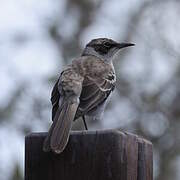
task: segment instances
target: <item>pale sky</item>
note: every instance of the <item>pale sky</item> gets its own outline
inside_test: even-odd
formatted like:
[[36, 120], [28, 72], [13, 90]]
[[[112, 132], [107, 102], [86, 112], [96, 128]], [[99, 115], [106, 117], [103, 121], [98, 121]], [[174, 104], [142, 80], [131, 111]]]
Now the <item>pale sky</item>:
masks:
[[[60, 67], [57, 67], [57, 60], [61, 64], [61, 54], [47, 33], [46, 28], [46, 23], [53, 21], [53, 16], [58, 16], [63, 23], [61, 34], [62, 32], [65, 38], [71, 38], [74, 34], [78, 25], [78, 11], [71, 12], [65, 18], [64, 14], [65, 0], [60, 1], [56, 0], [1, 0], [0, 15], [0, 80], [1, 84], [0, 99], [0, 107], [6, 106], [9, 98], [16, 88], [21, 85], [21, 81], [30, 83], [31, 87], [41, 81], [48, 76], [54, 74], [54, 71], [60, 71]], [[147, 62], [143, 55], [144, 51], [143, 46], [156, 49], [150, 54], [153, 60], [149, 63], [152, 67], [152, 71], [147, 82], [144, 82], [144, 85], [150, 93], [167, 81], [173, 74], [176, 68], [177, 61], [175, 57], [170, 53], [169, 57], [170, 61], [165, 60], [168, 58], [158, 51], [155, 45], [148, 41], [151, 40], [150, 31], [151, 21], [146, 17], [146, 22], [139, 25], [140, 28], [133, 27], [135, 32], [132, 41], [137, 45], [125, 62], [122, 63], [124, 74], [128, 76], [130, 80], [135, 81], [139, 79], [147, 74], [146, 68]], [[92, 25], [82, 34], [82, 48], [91, 38], [101, 37], [105, 37], [122, 40], [125, 33], [123, 27], [127, 25], [128, 13], [141, 4], [141, 1], [135, 0], [127, 0], [125, 1], [114, 0], [110, 1], [106, 1], [97, 13], [96, 18]], [[10, 169], [13, 167], [12, 160], [20, 162], [22, 170], [24, 166], [24, 136], [14, 127], [15, 123], [11, 125], [4, 121], [0, 128], [0, 144], [1, 148], [0, 159], [2, 163], [0, 163], [0, 180], [7, 180]], [[113, 96], [115, 102], [114, 104], [113, 113], [124, 112], [120, 122], [117, 121], [119, 117], [112, 118], [112, 112], [107, 112], [106, 116], [104, 120], [103, 128], [120, 126], [123, 127], [132, 121], [135, 114], [135, 110], [129, 101], [125, 100], [120, 102], [116, 102], [115, 92]], [[170, 4], [169, 8], [174, 10], [166, 14], [162, 19], [162, 26], [165, 26], [164, 32], [171, 41], [173, 46], [178, 47], [180, 46], [179, 42], [180, 36], [177, 36], [177, 31], [179, 34], [180, 25], [177, 20], [179, 10]], [[27, 42], [17, 45], [14, 37], [20, 38], [27, 37]], [[160, 125], [163, 131], [165, 130], [167, 123], [164, 118]], [[49, 96], [50, 86], [41, 93], [47, 97]], [[41, 127], [37, 125], [36, 130], [42, 130], [46, 127]], [[167, 28], [165, 25], [166, 21], [172, 22]], [[41, 89], [41, 84], [37, 88]], [[32, 92], [37, 90], [32, 88]], [[110, 116], [112, 121], [108, 121]], [[20, 33], [22, 37], [18, 37]], [[156, 129], [156, 133], [160, 133]]]

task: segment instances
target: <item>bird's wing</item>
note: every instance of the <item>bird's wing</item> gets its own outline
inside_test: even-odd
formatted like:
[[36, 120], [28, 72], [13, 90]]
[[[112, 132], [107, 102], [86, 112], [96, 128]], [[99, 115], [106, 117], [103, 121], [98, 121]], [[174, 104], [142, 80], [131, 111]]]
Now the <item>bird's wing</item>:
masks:
[[83, 85], [83, 87], [80, 98], [80, 102], [77, 113], [76, 114], [76, 118], [77, 118], [88, 113], [92, 111], [103, 103], [114, 89], [115, 85], [115, 77], [112, 73], [111, 75], [102, 79], [100, 78], [95, 80], [88, 77], [84, 80]]
[[58, 87], [59, 79], [58, 79], [53, 88], [51, 95], [52, 110], [52, 119], [53, 121], [57, 110], [59, 106], [60, 94], [58, 90]]
[[79, 103], [79, 98], [81, 93], [83, 80], [84, 78], [77, 73], [73, 68], [69, 67], [61, 73], [59, 80], [55, 85], [53, 89], [51, 100], [53, 105], [53, 113], [55, 114], [52, 114], [53, 118], [53, 122], [46, 138], [44, 142], [43, 149], [44, 151], [48, 151], [52, 150], [54, 152], [59, 153], [63, 151], [68, 141], [70, 129], [71, 129], [72, 122], [74, 119]]

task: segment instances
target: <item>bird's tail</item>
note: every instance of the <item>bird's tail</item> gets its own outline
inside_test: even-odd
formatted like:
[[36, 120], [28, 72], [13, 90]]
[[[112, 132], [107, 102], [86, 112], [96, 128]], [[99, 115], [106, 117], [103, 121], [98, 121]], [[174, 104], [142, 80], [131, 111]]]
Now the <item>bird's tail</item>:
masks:
[[51, 150], [56, 153], [60, 153], [63, 151], [67, 144], [69, 137], [69, 135], [72, 124], [74, 118], [79, 104], [77, 103], [79, 102], [74, 102], [67, 100], [63, 100], [63, 101], [57, 111], [55, 117], [53, 121], [53, 123], [50, 128], [47, 136], [44, 142], [43, 149], [46, 152]]

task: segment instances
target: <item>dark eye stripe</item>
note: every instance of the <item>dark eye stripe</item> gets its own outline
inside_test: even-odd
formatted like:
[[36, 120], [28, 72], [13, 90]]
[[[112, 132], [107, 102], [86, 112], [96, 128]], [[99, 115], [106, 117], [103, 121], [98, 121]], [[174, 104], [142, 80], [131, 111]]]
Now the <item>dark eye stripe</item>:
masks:
[[106, 42], [102, 44], [106, 47], [110, 47], [112, 45], [110, 43]]
[[95, 50], [101, 54], [105, 54], [108, 53], [109, 48], [106, 47], [101, 45], [97, 45], [99, 46], [95, 46]]
[[103, 46], [110, 49], [111, 48], [115, 46], [116, 45], [109, 42], [105, 42], [104, 44], [103, 42]]

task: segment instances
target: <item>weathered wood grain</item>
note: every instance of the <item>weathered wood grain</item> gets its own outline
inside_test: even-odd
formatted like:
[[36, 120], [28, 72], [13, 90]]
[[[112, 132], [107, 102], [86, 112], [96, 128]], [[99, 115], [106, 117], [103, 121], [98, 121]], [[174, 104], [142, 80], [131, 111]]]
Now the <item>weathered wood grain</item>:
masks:
[[51, 152], [47, 153], [43, 152], [42, 149], [43, 141], [47, 133], [33, 133], [25, 137], [25, 180], [152, 180], [152, 144], [149, 142], [137, 136], [132, 134], [126, 133], [116, 130], [102, 130], [100, 131], [81, 131], [71, 132], [70, 138], [68, 144], [66, 148], [62, 153], [58, 155]]

